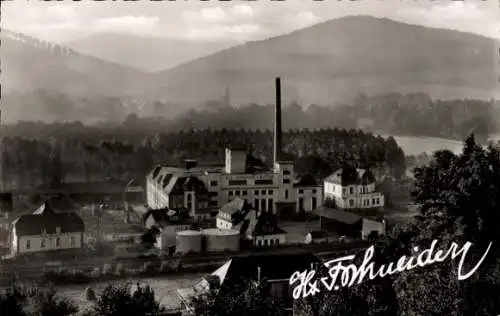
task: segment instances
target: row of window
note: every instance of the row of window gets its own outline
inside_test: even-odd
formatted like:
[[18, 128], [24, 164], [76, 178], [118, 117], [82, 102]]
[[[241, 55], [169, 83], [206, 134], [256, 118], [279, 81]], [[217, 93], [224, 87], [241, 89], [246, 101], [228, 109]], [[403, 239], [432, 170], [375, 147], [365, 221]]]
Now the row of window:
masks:
[[257, 246], [260, 247], [264, 246], [264, 247], [276, 245], [277, 247], [280, 243], [280, 242], [279, 238], [275, 238], [277, 239], [272, 239], [258, 240], [256, 243]]
[[[233, 191], [229, 191], [228, 194], [231, 198], [233, 195], [238, 196], [242, 195], [243, 196], [247, 196], [248, 194], [247, 190], [241, 190], [243, 191], [237, 190]], [[259, 195], [259, 193], [263, 195], [266, 195], [266, 192], [268, 195], [272, 195], [273, 194], [273, 190], [255, 190], [254, 193], [254, 195]]]
[[[304, 190], [303, 189], [299, 189], [298, 192], [299, 194], [303, 194], [304, 192]], [[312, 191], [312, 194], [316, 194], [317, 192], [316, 188], [315, 190], [314, 188]]]
[[[248, 180], [229, 180], [228, 183], [231, 186], [244, 186], [248, 184], [247, 181]], [[273, 180], [271, 179], [257, 179], [254, 181], [255, 185], [271, 185], [273, 184]], [[214, 187], [218, 186], [218, 181], [212, 180], [214, 181], [210, 181], [210, 186]], [[287, 179], [288, 182], [283, 181], [285, 182], [283, 183], [289, 183], [290, 181], [291, 180]]]
[[[264, 211], [273, 212], [273, 208], [274, 202], [273, 204], [273, 199], [260, 199], [260, 200], [256, 198], [255, 200], [254, 198], [254, 207], [256, 211]], [[266, 207], [267, 205], [267, 209]]]
[[[304, 210], [304, 198], [300, 197], [298, 201], [298, 209], [300, 210]], [[312, 197], [312, 202], [311, 209], [314, 210], [317, 208], [317, 199], [316, 197]]]
[[[75, 246], [76, 244], [76, 240], [74, 236], [70, 236], [70, 246]], [[47, 244], [46, 243], [46, 239], [41, 239], [40, 244], [40, 248], [46, 248]], [[31, 249], [31, 240], [27, 239], [29, 240], [26, 240], [26, 249]], [[56, 247], [60, 247], [60, 237], [57, 237], [56, 240]]]

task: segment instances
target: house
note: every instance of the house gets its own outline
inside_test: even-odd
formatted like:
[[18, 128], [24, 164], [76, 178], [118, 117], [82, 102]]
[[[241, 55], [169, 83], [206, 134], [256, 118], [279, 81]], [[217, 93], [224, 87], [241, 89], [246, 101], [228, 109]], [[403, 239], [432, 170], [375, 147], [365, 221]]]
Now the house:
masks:
[[294, 185], [296, 191], [297, 197], [297, 212], [310, 212], [314, 211], [321, 205], [323, 189], [321, 185], [317, 183], [313, 176], [306, 174], [297, 177]]
[[219, 211], [216, 218], [216, 227], [220, 229], [231, 229], [241, 231], [243, 227], [255, 226], [257, 219], [257, 212], [253, 208], [247, 201], [240, 198], [235, 198], [234, 200], [224, 205]]
[[293, 310], [293, 300], [292, 292], [295, 285], [290, 285], [289, 280], [295, 271], [303, 271], [307, 269], [314, 269], [322, 265], [321, 260], [313, 254], [309, 252], [296, 253], [298, 254], [282, 255], [273, 254], [263, 255], [250, 255], [233, 257], [229, 260], [213, 273], [204, 277], [192, 287], [184, 289], [178, 289], [177, 293], [182, 303], [183, 307], [188, 314], [195, 315], [191, 304], [192, 298], [205, 293], [210, 290], [214, 290], [217, 296], [222, 296], [231, 295], [233, 289], [243, 280], [259, 283], [265, 282], [271, 286], [271, 290], [270, 295], [277, 299], [282, 300], [287, 314], [291, 315]]
[[338, 170], [324, 180], [324, 200], [333, 200], [337, 208], [344, 209], [356, 209], [379, 208], [384, 207], [384, 195], [381, 193], [376, 191], [376, 180], [372, 172], [368, 169], [358, 169], [348, 166]]
[[258, 218], [256, 223], [254, 227], [248, 227], [247, 232], [247, 238], [251, 241], [253, 246], [258, 247], [270, 247], [282, 245], [286, 243], [286, 236], [287, 232], [282, 229], [278, 226], [278, 219], [276, 215], [268, 212], [262, 212]]
[[177, 232], [191, 229], [194, 220], [189, 216], [189, 212], [186, 210], [176, 210], [162, 209], [160, 210], [149, 210], [144, 216], [145, 228], [150, 229], [154, 227], [158, 228], [160, 232], [157, 237], [157, 241], [155, 245], [158, 249], [165, 249], [176, 244], [176, 234]]
[[182, 182], [191, 177], [197, 182], [202, 182], [208, 193], [208, 208], [217, 211], [225, 204], [237, 198], [245, 199], [251, 203], [257, 212], [269, 212], [277, 214], [281, 218], [287, 218], [291, 217], [301, 210], [308, 211], [321, 204], [322, 196], [322, 191], [315, 182], [310, 185], [305, 181], [294, 181], [295, 175], [293, 158], [282, 151], [281, 95], [280, 80], [276, 78], [276, 101], [274, 127], [274, 152], [272, 166], [268, 166], [243, 148], [232, 145], [225, 148], [225, 165], [216, 167], [198, 166], [198, 162], [191, 160], [187, 161], [183, 167], [165, 166], [158, 165], [146, 176], [147, 205], [153, 209], [164, 208], [175, 208], [179, 204], [192, 210], [193, 216], [198, 216], [199, 210], [205, 207], [197, 201], [190, 200], [189, 194], [198, 199], [198, 192], [194, 194], [179, 186], [178, 190], [174, 189], [178, 181]]
[[11, 243], [11, 251], [13, 255], [45, 251], [73, 249], [82, 248], [83, 244], [84, 222], [75, 212], [56, 212], [46, 201], [36, 210], [33, 213], [21, 215], [12, 222]]
[[361, 216], [352, 212], [338, 209], [329, 208], [324, 205], [317, 210], [317, 214], [320, 218], [320, 223], [321, 229], [327, 232], [334, 233], [339, 236], [344, 236], [352, 238], [359, 238], [366, 239], [370, 234], [375, 233], [379, 236], [384, 235], [386, 230], [386, 221], [375, 217]]

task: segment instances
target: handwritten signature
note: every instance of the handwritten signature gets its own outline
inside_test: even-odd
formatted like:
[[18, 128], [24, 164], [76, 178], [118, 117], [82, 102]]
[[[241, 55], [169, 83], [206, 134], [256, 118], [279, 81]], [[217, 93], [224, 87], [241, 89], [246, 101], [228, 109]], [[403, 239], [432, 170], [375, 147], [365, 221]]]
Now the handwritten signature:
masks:
[[[458, 267], [458, 280], [465, 280], [472, 276], [484, 260], [492, 244], [492, 241], [475, 267], [471, 269], [468, 273], [462, 275], [462, 268], [467, 252], [473, 244], [468, 242], [460, 248], [457, 243], [453, 242], [446, 253], [442, 250], [434, 251], [438, 240], [433, 240], [430, 247], [422, 251], [416, 256], [407, 257], [403, 256], [396, 262], [392, 262], [387, 265], [381, 265], [376, 271], [373, 262], [371, 262], [374, 252], [374, 246], [367, 248], [364, 254], [364, 259], [360, 267], [353, 264], [343, 265], [344, 262], [354, 260], [356, 256], [352, 255], [343, 257], [328, 261], [324, 264], [329, 270], [329, 276], [317, 279], [315, 270], [296, 271], [289, 279], [289, 284], [292, 285], [299, 282], [293, 289], [293, 295], [294, 299], [304, 298], [310, 295], [314, 295], [320, 292], [319, 285], [323, 285], [328, 291], [340, 289], [342, 287], [351, 287], [352, 285], [362, 283], [366, 276], [371, 280], [377, 277], [382, 277], [400, 272], [412, 270], [417, 267], [423, 267], [438, 262], [443, 262], [451, 255], [452, 260], [461, 255]], [[419, 251], [418, 247], [413, 247], [415, 252]], [[337, 282], [340, 276], [340, 283]]]

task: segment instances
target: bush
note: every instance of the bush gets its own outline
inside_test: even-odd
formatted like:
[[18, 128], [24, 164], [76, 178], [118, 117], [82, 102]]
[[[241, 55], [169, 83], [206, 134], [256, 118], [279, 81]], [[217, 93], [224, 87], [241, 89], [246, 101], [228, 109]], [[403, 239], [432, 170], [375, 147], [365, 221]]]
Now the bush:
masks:
[[92, 302], [97, 300], [97, 296], [95, 292], [91, 287], [87, 287], [85, 291], [86, 295], [86, 299], [89, 301], [93, 301]]

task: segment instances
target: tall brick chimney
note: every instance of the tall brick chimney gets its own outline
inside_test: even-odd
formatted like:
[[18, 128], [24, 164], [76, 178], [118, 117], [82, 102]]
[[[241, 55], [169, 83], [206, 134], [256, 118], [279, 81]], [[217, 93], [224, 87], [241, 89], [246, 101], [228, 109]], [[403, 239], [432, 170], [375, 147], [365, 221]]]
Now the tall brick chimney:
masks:
[[280, 160], [282, 148], [282, 134], [281, 111], [281, 81], [279, 77], [275, 79], [276, 97], [275, 113], [274, 140], [274, 162], [275, 164]]

